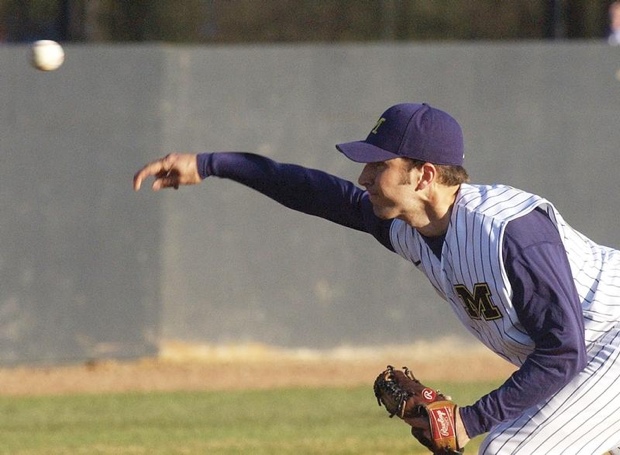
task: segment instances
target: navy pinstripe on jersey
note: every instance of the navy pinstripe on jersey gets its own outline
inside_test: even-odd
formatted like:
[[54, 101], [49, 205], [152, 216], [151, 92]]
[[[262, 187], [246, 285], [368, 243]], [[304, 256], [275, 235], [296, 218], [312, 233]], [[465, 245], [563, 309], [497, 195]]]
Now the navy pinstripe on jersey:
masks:
[[[474, 405], [460, 408], [478, 433], [491, 430], [481, 446], [481, 454], [507, 453], [527, 455], [570, 454], [598, 454], [620, 444], [620, 394], [617, 387], [620, 376], [620, 259], [617, 251], [597, 245], [568, 226], [550, 203], [539, 197], [505, 186], [484, 186], [462, 185], [454, 206], [449, 229], [442, 246], [437, 240], [423, 239], [413, 228], [398, 220], [379, 220], [373, 213], [367, 194], [351, 183], [325, 173], [292, 165], [283, 165], [258, 155], [234, 153], [200, 154], [198, 159], [202, 177], [214, 175], [233, 179], [265, 194], [288, 207], [325, 218], [351, 228], [371, 233], [384, 245], [400, 254], [425, 273], [440, 295], [448, 300], [463, 323], [491, 349], [518, 365], [524, 364], [502, 387], [482, 398]], [[573, 278], [576, 288], [565, 313], [577, 317], [581, 306], [586, 328], [587, 361], [576, 363], [572, 354], [554, 353], [554, 361], [538, 363], [545, 358], [535, 351], [525, 364], [524, 359], [534, 348], [534, 344], [521, 325], [511, 301], [513, 295], [503, 262], [503, 239], [507, 230], [512, 237], [504, 246], [509, 248], [520, 245], [515, 236], [527, 237], [528, 227], [537, 226], [545, 237], [553, 227], [545, 220], [544, 226], [537, 224], [537, 213], [530, 213], [537, 207], [544, 209], [560, 234], [553, 245], [559, 247], [560, 236], [570, 264], [562, 263], [563, 279]], [[550, 393], [539, 396], [530, 389], [544, 390], [545, 381], [562, 381], [563, 377], [569, 378]], [[583, 349], [576, 345], [584, 333], [574, 334], [562, 339], [562, 347]], [[529, 249], [526, 264], [537, 264], [534, 253]], [[530, 368], [534, 362], [536, 369], [549, 368], [554, 371], [537, 374]], [[532, 315], [525, 314], [530, 330], [537, 336], [536, 327], [532, 327]], [[512, 260], [507, 268], [513, 281], [516, 277]], [[515, 408], [528, 399], [527, 406], [515, 413]], [[546, 308], [539, 302], [530, 306], [533, 310]], [[581, 320], [569, 330], [581, 328]]]
[[565, 247], [583, 310], [586, 328], [586, 342], [591, 343], [607, 332], [620, 318], [620, 256], [617, 251], [598, 245], [570, 227], [549, 202], [538, 196], [503, 185], [486, 186], [463, 184], [454, 205], [440, 261], [433, 253], [417, 231], [402, 221], [396, 219], [391, 228], [392, 243], [397, 253], [414, 263], [428, 278], [440, 295], [448, 301], [461, 321], [478, 339], [495, 352], [516, 365], [521, 365], [534, 348], [534, 343], [520, 324], [511, 300], [512, 292], [502, 261], [502, 243], [504, 230], [509, 221], [525, 215], [538, 207], [545, 209], [558, 228]]
[[398, 219], [393, 223], [391, 233], [392, 243], [397, 253], [414, 263], [428, 278], [438, 292], [448, 301], [463, 324], [481, 341], [491, 349], [516, 365], [521, 366], [536, 346], [521, 325], [511, 299], [513, 294], [503, 262], [502, 249], [503, 236], [508, 222], [529, 213], [537, 207], [545, 210], [557, 228], [568, 259], [584, 318], [587, 364], [584, 370], [552, 396], [513, 420], [509, 420], [493, 428], [481, 447], [481, 454], [594, 454], [601, 453], [620, 442], [620, 418], [617, 414], [620, 404], [620, 395], [614, 387], [620, 379], [620, 252], [598, 245], [569, 226], [549, 202], [538, 196], [503, 185], [487, 186], [463, 184], [456, 199], [440, 260], [431, 252], [429, 246], [415, 229]]

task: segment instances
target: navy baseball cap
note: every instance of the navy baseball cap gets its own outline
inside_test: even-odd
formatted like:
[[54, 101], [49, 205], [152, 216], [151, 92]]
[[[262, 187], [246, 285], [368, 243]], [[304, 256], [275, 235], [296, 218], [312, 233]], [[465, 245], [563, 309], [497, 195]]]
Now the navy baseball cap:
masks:
[[455, 165], [462, 166], [464, 159], [464, 146], [462, 130], [457, 121], [447, 113], [426, 104], [403, 103], [392, 106], [383, 113], [365, 140], [345, 143], [336, 145], [337, 149], [354, 162], [366, 163], [384, 161], [400, 157], [405, 157], [440, 165]]

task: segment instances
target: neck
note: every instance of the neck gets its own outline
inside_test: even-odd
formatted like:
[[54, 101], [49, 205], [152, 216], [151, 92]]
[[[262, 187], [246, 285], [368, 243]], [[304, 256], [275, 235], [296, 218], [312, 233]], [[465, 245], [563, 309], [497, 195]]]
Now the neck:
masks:
[[420, 233], [427, 237], [435, 237], [443, 235], [447, 232], [449, 225], [453, 206], [460, 187], [459, 185], [448, 187], [440, 187], [429, 195], [427, 206], [427, 210], [428, 224], [417, 228]]

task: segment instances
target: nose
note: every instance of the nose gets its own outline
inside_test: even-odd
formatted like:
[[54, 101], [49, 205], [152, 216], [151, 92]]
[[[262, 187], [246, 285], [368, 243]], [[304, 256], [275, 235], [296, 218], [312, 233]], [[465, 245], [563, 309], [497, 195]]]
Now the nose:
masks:
[[372, 184], [373, 178], [372, 180], [372, 175], [369, 164], [366, 164], [363, 169], [358, 178], [358, 182], [360, 186], [366, 187], [366, 188]]

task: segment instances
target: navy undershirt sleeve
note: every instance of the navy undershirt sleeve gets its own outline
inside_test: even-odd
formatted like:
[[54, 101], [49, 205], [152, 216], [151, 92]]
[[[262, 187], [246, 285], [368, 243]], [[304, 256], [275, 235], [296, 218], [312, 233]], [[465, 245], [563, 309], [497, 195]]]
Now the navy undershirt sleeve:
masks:
[[237, 152], [220, 152], [216, 153], [204, 153], [197, 156], [198, 171], [202, 179], [212, 176], [230, 179], [249, 187], [292, 209], [308, 214], [323, 218], [338, 224], [373, 235], [382, 245], [393, 251], [389, 237], [390, 220], [382, 220], [374, 215], [367, 192], [356, 186], [351, 182], [321, 171], [307, 168], [297, 165], [280, 163], [256, 154]]
[[516, 418], [530, 407], [543, 402], [569, 382], [587, 364], [582, 311], [566, 254], [557, 229], [545, 213], [538, 209], [523, 217], [509, 222], [506, 228], [503, 253], [507, 275], [513, 289], [513, 301], [520, 323], [535, 343], [535, 350], [518, 370], [498, 389], [484, 396], [473, 405], [459, 408], [467, 433], [472, 437], [487, 432], [501, 422]]

